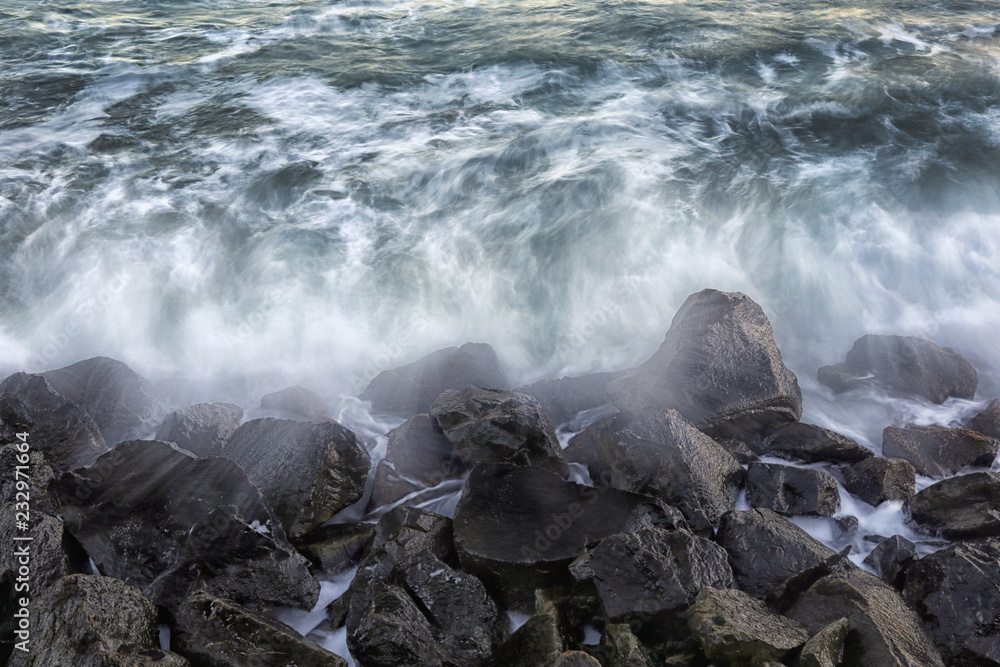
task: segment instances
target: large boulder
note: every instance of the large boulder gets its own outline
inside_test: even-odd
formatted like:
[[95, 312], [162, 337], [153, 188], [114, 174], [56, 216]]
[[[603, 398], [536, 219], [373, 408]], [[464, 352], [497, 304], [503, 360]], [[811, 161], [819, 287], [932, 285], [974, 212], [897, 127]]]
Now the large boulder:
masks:
[[557, 424], [568, 422], [580, 412], [603, 406], [609, 402], [606, 391], [608, 383], [624, 375], [624, 372], [603, 372], [574, 377], [565, 377], [554, 380], [543, 380], [516, 389], [517, 392], [533, 396], [538, 399], [547, 415]]
[[886, 501], [905, 501], [915, 493], [915, 483], [916, 471], [912, 464], [902, 459], [877, 457], [872, 457], [842, 469], [842, 480], [846, 490], [872, 506], [876, 506]]
[[623, 411], [639, 415], [657, 414], [665, 408], [675, 409], [700, 428], [715, 436], [737, 436], [758, 432], [765, 426], [798, 420], [802, 412], [800, 389], [793, 373], [786, 368], [773, 338], [771, 326], [761, 307], [744, 294], [707, 289], [689, 296], [675, 316], [662, 344], [656, 353], [629, 375], [608, 384], [608, 395], [612, 403]]
[[832, 573], [820, 579], [801, 595], [785, 615], [803, 624], [813, 633], [846, 616], [850, 624], [850, 633], [855, 633], [855, 639], [845, 655], [845, 663], [850, 664], [877, 665], [881, 667], [944, 667], [940, 654], [928, 636], [916, 614], [892, 587], [874, 575], [855, 568]]
[[187, 407], [167, 414], [156, 432], [155, 440], [175, 443], [179, 447], [189, 451], [198, 456], [219, 456], [224, 455], [223, 449], [232, 435], [238, 428], [243, 415], [243, 409], [236, 405], [227, 403], [203, 403]]
[[361, 399], [370, 401], [375, 409], [410, 414], [426, 413], [439, 395], [446, 390], [456, 390], [471, 386], [502, 390], [510, 389], [510, 382], [493, 348], [487, 344], [467, 343], [459, 347], [446, 348], [433, 353], [411, 364], [379, 373], [360, 395]]
[[42, 375], [15, 373], [0, 383], [0, 438], [5, 443], [22, 442], [17, 438], [17, 433], [28, 433], [31, 447], [44, 453], [51, 466], [60, 470], [67, 470], [91, 463], [108, 449], [99, 427], [88, 412], [56, 391]]
[[225, 456], [240, 465], [268, 503], [291, 538], [301, 536], [326, 521], [340, 510], [361, 499], [370, 466], [370, 455], [354, 433], [333, 420], [312, 422], [263, 418], [245, 423], [236, 430], [225, 447]]
[[873, 456], [873, 452], [850, 438], [825, 428], [800, 422], [796, 422], [778, 427], [765, 439], [756, 446], [756, 453], [788, 459], [793, 459], [813, 463], [831, 462], [836, 463], [854, 463]]
[[567, 481], [546, 469], [505, 464], [478, 465], [470, 474], [454, 514], [455, 544], [465, 570], [480, 577], [510, 608], [532, 609], [535, 590], [573, 583], [567, 567], [573, 560], [607, 536], [651, 525], [666, 527], [687, 526], [679, 512], [649, 497], [609, 488], [599, 489]]
[[769, 509], [781, 514], [794, 515], [832, 516], [840, 506], [839, 492], [835, 478], [829, 473], [818, 470], [775, 464], [755, 462], [749, 465], [747, 476], [747, 496], [751, 507]]
[[308, 562], [294, 551], [266, 503], [240, 467], [225, 458], [196, 458], [170, 444], [153, 441], [126, 441], [98, 459], [93, 465], [63, 474], [53, 485], [61, 504], [59, 511], [69, 531], [82, 544], [102, 574], [117, 577], [137, 586], [157, 604], [173, 609], [198, 587], [242, 603], [263, 606], [285, 605], [310, 609], [318, 599], [319, 585], [308, 572]]
[[270, 393], [262, 397], [260, 403], [261, 409], [272, 410], [308, 419], [316, 419], [326, 415], [327, 407], [326, 402], [316, 393], [304, 388], [295, 386], [276, 392]]
[[969, 427], [991, 438], [1000, 439], [1000, 399], [996, 399], [991, 402], [985, 410], [975, 416], [970, 422]]
[[155, 431], [162, 408], [154, 397], [152, 385], [123, 362], [105, 357], [95, 357], [60, 369], [44, 372], [43, 376], [56, 391], [88, 412], [100, 429], [108, 446], [113, 446], [126, 439], [151, 436]]
[[145, 666], [184, 667], [190, 663], [174, 653], [159, 650], [157, 608], [134, 587], [116, 578], [75, 574], [61, 578], [36, 599], [32, 599], [33, 619], [28, 652], [15, 650], [9, 664], [13, 667], [52, 667], [58, 665], [89, 667]]
[[304, 639], [289, 626], [223, 599], [200, 590], [183, 602], [174, 614], [175, 630], [171, 638], [175, 650], [191, 660], [193, 664], [202, 667], [258, 667], [264, 665], [294, 665], [298, 667], [348, 667], [346, 660]]
[[819, 368], [818, 380], [838, 393], [865, 386], [873, 381], [900, 393], [922, 396], [937, 405], [951, 397], [973, 399], [978, 383], [978, 374], [967, 360], [950, 348], [941, 347], [922, 338], [888, 335], [866, 335], [856, 341], [843, 364]]
[[967, 466], [989, 467], [996, 457], [1000, 442], [971, 429], [949, 428], [937, 426], [909, 426], [904, 429], [890, 426], [883, 430], [882, 452], [884, 456], [903, 459], [911, 463], [919, 474], [930, 477], [950, 476]]
[[907, 571], [903, 596], [922, 618], [925, 627], [949, 664], [960, 665], [1000, 665], [1000, 542], [997, 538], [957, 544], [926, 556]]
[[455, 453], [465, 464], [514, 462], [549, 468], [564, 476], [568, 475], [568, 467], [562, 457], [562, 452], [551, 421], [544, 413], [538, 400], [530, 396], [514, 392], [468, 387], [461, 390], [444, 391], [434, 402], [431, 412], [445, 436], [453, 445]]
[[951, 539], [963, 539], [981, 537], [1000, 536], [1000, 472], [978, 472], [942, 480], [918, 492], [904, 504], [903, 511], [906, 519], [925, 531]]

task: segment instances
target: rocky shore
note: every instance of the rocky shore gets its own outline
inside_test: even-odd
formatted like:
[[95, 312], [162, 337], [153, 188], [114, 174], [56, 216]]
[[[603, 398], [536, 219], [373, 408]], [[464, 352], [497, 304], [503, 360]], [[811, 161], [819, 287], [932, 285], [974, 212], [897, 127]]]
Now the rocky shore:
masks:
[[[30, 536], [30, 629], [19, 622], [21, 560], [6, 546], [0, 558], [0, 658], [16, 666], [341, 666], [348, 661], [323, 647], [322, 639], [342, 632], [354, 661], [364, 667], [404, 665], [563, 667], [741, 666], [750, 665], [909, 667], [1000, 665], [1000, 399], [967, 423], [885, 428], [880, 455], [843, 434], [802, 422], [802, 398], [796, 376], [785, 366], [763, 309], [745, 294], [704, 290], [687, 298], [654, 356], [634, 369], [512, 386], [497, 354], [485, 343], [450, 348], [374, 377], [360, 398], [401, 424], [386, 434], [384, 451], [329, 417], [323, 398], [297, 386], [261, 397], [260, 408], [275, 416], [243, 421], [244, 408], [230, 403], [166, 406], [148, 381], [122, 363], [102, 356], [40, 374], [15, 373], [0, 383], [0, 455], [3, 465], [0, 535], [7, 546]], [[959, 353], [919, 338], [869, 335], [858, 340], [841, 363], [818, 369], [818, 379], [834, 393], [875, 390], [936, 403], [976, 397], [977, 372]], [[857, 518], [843, 512], [845, 495], [870, 505], [898, 504], [918, 543], [901, 535], [860, 535]], [[789, 518], [812, 517], [828, 522], [837, 550], [811, 536]], [[277, 619], [289, 608], [315, 612], [318, 619], [306, 636]], [[584, 413], [598, 416], [566, 442], [555, 428]], [[342, 595], [326, 600], [333, 581], [350, 581]], [[863, 561], [851, 552], [861, 542], [875, 546]], [[435, 502], [460, 489], [456, 504]]]

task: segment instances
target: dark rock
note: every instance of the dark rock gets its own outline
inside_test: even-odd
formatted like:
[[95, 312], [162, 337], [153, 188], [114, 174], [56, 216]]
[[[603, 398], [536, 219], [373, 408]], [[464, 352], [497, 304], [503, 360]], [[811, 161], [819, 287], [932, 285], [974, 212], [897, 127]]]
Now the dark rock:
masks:
[[651, 527], [632, 532], [608, 536], [592, 550], [576, 559], [570, 566], [571, 574], [579, 581], [591, 581], [597, 591], [605, 617], [612, 623], [629, 623], [636, 627], [662, 622], [664, 618], [682, 610], [692, 603], [699, 591], [706, 587], [727, 588], [733, 585], [733, 577], [725, 550], [709, 540], [695, 536], [685, 530], [667, 530]]
[[981, 541], [956, 544], [926, 556], [907, 571], [903, 596], [923, 619], [925, 627], [949, 664], [956, 665], [1000, 665], [1000, 541], [995, 538]]
[[[0, 551], [0, 572], [7, 570], [17, 576], [24, 560], [28, 559], [27, 568], [30, 572], [30, 594], [34, 598], [64, 576], [85, 572], [89, 568], [87, 555], [77, 541], [65, 531], [63, 523], [47, 514], [31, 509], [29, 524], [30, 528], [26, 531], [17, 529], [18, 515], [21, 510], [14, 502], [0, 506], [0, 539], [6, 547]], [[26, 540], [16, 541], [15, 537], [31, 537], [30, 541]]]
[[599, 457], [605, 467], [595, 480], [600, 484], [655, 497], [677, 507], [696, 533], [711, 535], [723, 513], [734, 508], [739, 486], [745, 473], [737, 461], [712, 439], [697, 429], [676, 411], [666, 410], [659, 414], [636, 421], [611, 436], [600, 448]]
[[984, 411], [976, 415], [970, 422], [970, 428], [994, 439], [1000, 439], [1000, 398], [992, 401]]
[[914, 544], [898, 534], [879, 543], [865, 559], [864, 563], [873, 569], [878, 576], [897, 589], [901, 589], [907, 569], [920, 560]]
[[15, 650], [9, 664], [13, 667], [38, 667], [69, 666], [94, 667], [164, 665], [179, 667], [189, 664], [177, 655], [159, 649], [157, 615], [156, 607], [135, 588], [115, 578], [75, 574], [58, 579], [38, 598], [32, 600], [33, 622], [28, 653]]
[[308, 571], [308, 564], [286, 541], [281, 527], [241, 468], [225, 458], [195, 458], [169, 444], [155, 441], [126, 441], [99, 458], [93, 465], [62, 475], [53, 485], [62, 505], [59, 510], [67, 528], [84, 547], [102, 574], [120, 578], [137, 586], [157, 604], [174, 609], [198, 586], [245, 604], [294, 606], [310, 609], [317, 600], [319, 587]]
[[305, 640], [290, 627], [224, 599], [199, 591], [183, 602], [175, 613], [176, 629], [171, 638], [176, 651], [191, 660], [194, 665], [206, 667], [257, 667], [265, 665], [295, 665], [299, 667], [346, 667], [348, 663], [341, 657]]
[[563, 453], [564, 458], [568, 461], [585, 465], [593, 479], [600, 480], [608, 467], [608, 463], [600, 458], [606, 454], [607, 448], [603, 445], [611, 440], [612, 436], [635, 420], [624, 413], [618, 412], [608, 417], [601, 419], [574, 436], [569, 442]]
[[319, 569], [328, 574], [338, 574], [359, 562], [363, 556], [366, 549], [371, 545], [375, 532], [373, 524], [360, 523], [356, 524], [338, 524], [323, 526], [312, 531], [307, 535], [293, 542], [296, 549]]
[[973, 399], [978, 383], [977, 372], [967, 360], [950, 348], [944, 348], [921, 338], [883, 335], [866, 335], [856, 341], [843, 364], [823, 367], [819, 371], [819, 381], [838, 393], [866, 385], [872, 380], [901, 393], [923, 396], [934, 403], [941, 404], [950, 397]]
[[767, 509], [728, 512], [722, 519], [716, 540], [728, 553], [729, 561], [739, 587], [754, 597], [763, 599], [783, 587], [785, 583], [802, 572], [821, 565], [837, 554], [783, 517]]
[[603, 667], [653, 667], [659, 663], [651, 650], [642, 644], [632, 632], [629, 624], [607, 624], [601, 637], [600, 650]]
[[745, 465], [758, 459], [758, 455], [749, 447], [747, 443], [740, 439], [723, 437], [715, 440], [718, 444], [730, 454], [740, 465]]
[[840, 504], [839, 493], [835, 478], [830, 474], [823, 471], [776, 464], [767, 464], [755, 462], [749, 465], [747, 477], [747, 490], [749, 503], [752, 507], [769, 509], [781, 514], [794, 515], [832, 516], [837, 510]]
[[479, 667], [550, 667], [566, 649], [566, 641], [560, 617], [554, 604], [550, 602], [544, 605], [494, 651], [492, 655], [482, 662]]
[[824, 627], [815, 634], [803, 647], [797, 662], [798, 667], [837, 667], [842, 664], [845, 643], [850, 627], [850, 621], [846, 618], [842, 618]]
[[126, 439], [149, 436], [155, 431], [162, 411], [153, 394], [153, 389], [149, 382], [122, 362], [105, 357], [95, 357], [60, 369], [44, 372], [43, 376], [56, 391], [88, 412], [100, 429], [106, 443], [111, 447]]
[[471, 471], [455, 511], [454, 522], [456, 547], [466, 570], [480, 577], [494, 593], [504, 598], [508, 606], [517, 609], [531, 608], [535, 589], [572, 584], [567, 565], [604, 537], [650, 525], [669, 527], [687, 526], [679, 512], [651, 498], [614, 489], [598, 489], [570, 482], [545, 469], [501, 464], [479, 465]]
[[850, 515], [834, 518], [832, 524], [832, 529], [834, 542], [847, 543], [853, 542], [857, 535], [859, 527], [859, 521], [857, 517]]
[[796, 459], [811, 463], [833, 462], [838, 463], [854, 463], [873, 456], [873, 452], [852, 439], [825, 428], [800, 422], [780, 426], [758, 446], [757, 454], [768, 455], [789, 459]]
[[611, 402], [623, 411], [638, 415], [657, 414], [665, 408], [675, 409], [699, 428], [716, 437], [740, 437], [776, 423], [795, 421], [801, 416], [801, 393], [794, 374], [785, 367], [773, 339], [771, 326], [761, 307], [744, 294], [723, 292], [709, 289], [689, 296], [676, 315], [659, 350], [631, 374], [609, 383], [607, 392]]
[[568, 467], [562, 457], [562, 452], [551, 422], [542, 410], [540, 403], [534, 397], [507, 391], [498, 391], [469, 387], [462, 390], [451, 390], [443, 392], [432, 405], [431, 414], [454, 447], [454, 451], [465, 464], [514, 462], [548, 468], [564, 476], [568, 475]]
[[291, 537], [301, 536], [323, 523], [339, 511], [361, 499], [370, 466], [369, 454], [355, 434], [335, 421], [309, 422], [267, 418], [249, 421], [238, 428], [225, 447], [225, 456], [240, 465], [268, 503]]
[[843, 483], [846, 490], [872, 506], [876, 506], [886, 501], [905, 501], [915, 493], [915, 481], [916, 471], [912, 464], [905, 460], [894, 458], [873, 457], [844, 468], [842, 472]]
[[687, 610], [687, 619], [692, 635], [700, 641], [706, 658], [721, 665], [759, 664], [768, 661], [781, 661], [789, 657], [810, 638], [810, 633], [801, 625], [772, 611], [764, 604], [739, 590], [719, 590], [706, 586], [698, 594], [694, 602]]
[[569, 421], [580, 412], [605, 405], [609, 402], [606, 393], [606, 389], [609, 382], [623, 376], [623, 372], [604, 372], [575, 377], [565, 377], [555, 380], [545, 380], [521, 387], [514, 391], [532, 396], [539, 400], [544, 411], [555, 424], [561, 424]]
[[237, 405], [226, 403], [202, 403], [169, 413], [164, 419], [156, 433], [155, 439], [174, 443], [179, 447], [201, 457], [224, 455], [223, 448], [238, 427], [244, 411]]
[[107, 449], [104, 438], [98, 426], [87, 412], [76, 404], [60, 394], [40, 375], [15, 373], [4, 380], [0, 387], [0, 439], [5, 443], [19, 443], [17, 433], [30, 433], [29, 445], [34, 449], [43, 452], [51, 465], [58, 470], [65, 470], [91, 463]]
[[1000, 442], [971, 429], [958, 429], [935, 426], [910, 426], [904, 429], [890, 426], [883, 430], [882, 455], [906, 460], [911, 463], [919, 474], [931, 477], [951, 476], [966, 466], [990, 467], [996, 457]]
[[567, 651], [559, 656], [552, 667], [602, 667], [600, 663], [595, 658], [584, 652], [580, 651]]
[[993, 472], [977, 472], [940, 481], [918, 492], [904, 504], [903, 511], [906, 519], [925, 531], [950, 539], [960, 539], [995, 536], [1000, 536], [1000, 474]]
[[440, 394], [446, 390], [458, 390], [471, 386], [500, 390], [510, 389], [510, 383], [500, 361], [492, 347], [487, 344], [466, 343], [460, 347], [451, 347], [437, 351], [409, 365], [379, 373], [361, 394], [360, 398], [371, 402], [375, 409], [411, 414], [426, 413]]
[[312, 419], [320, 418], [326, 415], [327, 403], [316, 393], [304, 388], [296, 386], [262, 396], [260, 403], [261, 408]]

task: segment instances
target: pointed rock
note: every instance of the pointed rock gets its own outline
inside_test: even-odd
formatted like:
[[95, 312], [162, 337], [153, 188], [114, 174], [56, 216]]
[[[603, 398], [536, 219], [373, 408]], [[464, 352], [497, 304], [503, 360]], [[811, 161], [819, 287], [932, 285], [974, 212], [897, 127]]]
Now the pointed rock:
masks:
[[543, 606], [494, 651], [494, 653], [481, 663], [479, 667], [507, 667], [515, 665], [526, 667], [550, 667], [565, 650], [566, 644], [558, 613], [554, 604], [549, 603]]
[[824, 627], [814, 635], [803, 647], [798, 660], [798, 667], [837, 667], [842, 664], [845, 644], [850, 627], [850, 621], [846, 618], [842, 618]]
[[226, 403], [202, 403], [172, 412], [167, 415], [157, 430], [155, 439], [166, 442], [173, 442], [179, 447], [201, 457], [224, 455], [224, 446], [239, 426], [244, 411], [237, 405]]

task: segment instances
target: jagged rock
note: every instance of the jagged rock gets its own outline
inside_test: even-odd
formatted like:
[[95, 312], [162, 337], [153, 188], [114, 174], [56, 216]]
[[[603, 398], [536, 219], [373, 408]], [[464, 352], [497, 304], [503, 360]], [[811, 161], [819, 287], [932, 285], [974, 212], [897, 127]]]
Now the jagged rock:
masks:
[[971, 429], [959, 429], [936, 426], [909, 426], [905, 429], [889, 426], [883, 430], [882, 455], [906, 460], [912, 464], [919, 474], [931, 477], [951, 476], [966, 466], [978, 466], [989, 467], [996, 457], [1000, 442]]
[[1000, 439], [1000, 399], [996, 399], [991, 402], [985, 410], [975, 416], [970, 423], [970, 428], [994, 439]]
[[154, 432], [157, 426], [161, 408], [153, 395], [153, 389], [149, 382], [122, 362], [105, 357], [94, 357], [60, 369], [44, 372], [43, 376], [56, 391], [88, 412], [100, 429], [106, 443], [110, 448], [126, 439], [148, 436]]
[[444, 348], [408, 365], [379, 373], [361, 394], [360, 398], [371, 402], [375, 409], [411, 414], [426, 413], [439, 395], [446, 390], [457, 390], [472, 386], [501, 390], [510, 389], [510, 383], [500, 361], [492, 347], [487, 344], [466, 343], [460, 347]]
[[358, 524], [337, 524], [321, 527], [312, 531], [307, 535], [293, 542], [296, 549], [319, 569], [328, 574], [338, 574], [360, 561], [366, 549], [371, 545], [375, 530], [372, 524], [360, 523]]
[[28, 652], [14, 651], [10, 663], [11, 667], [52, 667], [58, 665], [90, 667], [165, 665], [176, 667], [188, 665], [187, 661], [172, 653], [160, 650], [158, 639], [157, 610], [136, 588], [116, 578], [75, 574], [59, 579], [31, 604], [34, 615]]
[[995, 536], [1000, 536], [1000, 474], [993, 472], [979, 472], [942, 480], [920, 491], [907, 501], [903, 507], [904, 517], [923, 530], [950, 539], [960, 539]]
[[727, 588], [733, 585], [733, 577], [725, 550], [709, 540], [695, 536], [685, 530], [665, 530], [651, 526], [634, 532], [612, 535], [605, 538], [592, 550], [576, 559], [569, 567], [575, 580], [592, 582], [597, 591], [605, 617], [611, 622], [636, 624], [640, 626], [657, 623], [688, 606], [704, 587]]
[[850, 622], [850, 632], [857, 635], [857, 641], [847, 649], [846, 664], [878, 665], [882, 667], [943, 667], [941, 656], [923, 628], [918, 617], [893, 588], [873, 575], [855, 568], [833, 573], [815, 582], [785, 614], [803, 624], [815, 634], [831, 623], [845, 617]]
[[[63, 523], [51, 516], [33, 509], [30, 511], [29, 530], [20, 530], [17, 526], [21, 509], [13, 502], [0, 506], [0, 539], [5, 546], [0, 552], [0, 572], [6, 570], [17, 576], [22, 565], [27, 560], [26, 570], [30, 572], [30, 597], [35, 597], [64, 576], [85, 572], [88, 567], [88, 558], [81, 546], [65, 531]], [[15, 537], [30, 537], [31, 541], [14, 539]]]
[[579, 433], [572, 438], [563, 452], [564, 458], [568, 461], [581, 464], [587, 466], [592, 479], [600, 486], [610, 486], [610, 475], [607, 471], [608, 463], [601, 458], [609, 450], [603, 445], [609, 441], [613, 435], [624, 428], [635, 420], [624, 413], [619, 412], [596, 422]]
[[5, 443], [19, 443], [18, 433], [30, 433], [29, 445], [34, 449], [43, 452], [52, 466], [60, 470], [67, 470], [91, 463], [107, 449], [105, 440], [98, 425], [85, 410], [56, 391], [43, 376], [16, 372], [0, 383], [0, 439]]
[[602, 667], [598, 661], [587, 653], [580, 651], [567, 651], [559, 656], [552, 667]]
[[479, 667], [509, 667], [515, 665], [519, 667], [551, 667], [567, 647], [558, 612], [554, 604], [550, 602], [544, 605], [494, 651]]
[[568, 475], [568, 467], [562, 457], [562, 452], [551, 421], [544, 413], [539, 402], [534, 397], [514, 392], [468, 387], [462, 390], [451, 390], [443, 392], [434, 403], [430, 411], [447, 438], [453, 445], [455, 453], [465, 464], [514, 462], [548, 468], [564, 476]]
[[781, 661], [787, 658], [810, 638], [810, 633], [801, 625], [772, 611], [764, 604], [739, 590], [719, 590], [706, 586], [698, 594], [694, 602], [687, 610], [687, 622], [693, 636], [701, 642], [706, 658], [721, 665], [759, 664], [768, 661]]
[[687, 526], [679, 512], [651, 498], [610, 488], [598, 489], [570, 482], [545, 469], [504, 464], [479, 465], [470, 473], [454, 515], [455, 544], [465, 569], [478, 577], [513, 609], [531, 608], [535, 589], [571, 584], [568, 564], [604, 537], [650, 525], [669, 527]]
[[602, 661], [605, 667], [654, 667], [658, 662], [652, 651], [642, 644], [632, 631], [628, 624], [607, 624], [601, 638], [600, 648]]
[[876, 506], [886, 501], [905, 501], [915, 493], [915, 481], [916, 471], [912, 464], [902, 459], [877, 457], [871, 457], [843, 469], [842, 476], [845, 489], [870, 505]]
[[813, 635], [802, 648], [797, 663], [798, 667], [837, 667], [842, 664], [845, 643], [850, 627], [850, 621], [846, 618], [841, 618], [824, 627]]
[[825, 428], [800, 422], [796, 422], [775, 428], [772, 433], [758, 445], [756, 452], [761, 455], [768, 455], [814, 463], [830, 462], [841, 463], [854, 463], [873, 456], [873, 452], [850, 438]]
[[347, 660], [305, 640], [290, 627], [224, 599], [199, 591], [183, 602], [175, 613], [176, 625], [172, 640], [175, 650], [191, 660], [194, 665], [206, 667], [256, 667], [264, 665], [295, 665], [299, 667], [347, 667]]
[[236, 405], [227, 403], [202, 403], [169, 413], [156, 431], [155, 440], [175, 443], [179, 447], [189, 451], [198, 456], [224, 456], [223, 448], [239, 425], [243, 415], [243, 409]]
[[874, 381], [901, 393], [923, 396], [934, 403], [941, 404], [950, 397], [973, 399], [978, 383], [977, 372], [967, 360], [950, 348], [944, 348], [921, 338], [883, 335], [866, 335], [856, 341], [843, 364], [819, 368], [818, 380], [838, 393], [865, 386]]
[[835, 478], [827, 472], [784, 465], [755, 462], [749, 465], [747, 477], [747, 490], [749, 503], [752, 507], [769, 509], [782, 514], [794, 515], [832, 516], [839, 508], [840, 498]]
[[803, 572], [819, 566], [837, 554], [783, 517], [767, 509], [754, 509], [746, 511], [735, 511], [727, 513], [722, 519], [716, 540], [727, 552], [734, 575], [739, 587], [754, 597], [763, 599], [780, 589], [791, 579]]
[[561, 424], [569, 421], [580, 412], [605, 405], [609, 402], [606, 393], [606, 389], [609, 382], [623, 376], [623, 372], [606, 372], [573, 377], [565, 377], [555, 380], [544, 380], [518, 388], [516, 392], [534, 396], [541, 404], [544, 411], [555, 424]]
[[832, 534], [834, 542], [846, 543], [850, 543], [854, 541], [857, 536], [859, 525], [859, 518], [848, 514], [847, 516], [837, 517], [832, 520]]
[[771, 326], [761, 307], [745, 295], [708, 289], [689, 296], [675, 316], [660, 348], [651, 358], [628, 375], [609, 383], [607, 391], [610, 401], [622, 411], [638, 415], [656, 414], [667, 408], [675, 409], [700, 429], [719, 437], [735, 437], [758, 432], [765, 426], [798, 420], [802, 413], [801, 394], [794, 374], [786, 368], [773, 338]]
[[225, 458], [195, 458], [170, 444], [154, 441], [126, 441], [99, 458], [93, 465], [63, 474], [53, 485], [61, 504], [59, 511], [69, 531], [82, 544], [102, 574], [120, 578], [139, 587], [153, 602], [174, 609], [196, 588], [201, 587], [243, 604], [312, 607], [318, 598], [319, 587], [308, 571], [308, 563], [285, 541], [284, 532], [241, 468]]
[[1000, 665], [1000, 578], [1000, 540], [989, 539], [980, 541], [956, 544], [926, 556], [907, 571], [903, 596], [923, 619], [925, 627], [948, 663], [954, 665]]
[[665, 410], [658, 414], [633, 422], [599, 445], [599, 458], [605, 466], [603, 470], [592, 470], [592, 478], [616, 488], [656, 497], [678, 508], [696, 533], [711, 535], [723, 513], [734, 508], [739, 486], [745, 473], [738, 462], [716, 442], [696, 428], [676, 411]]
[[407, 665], [442, 665], [441, 656], [437, 649], [431, 622], [403, 588], [375, 581], [372, 588], [370, 605], [361, 616], [359, 626], [348, 630], [348, 643], [352, 656], [364, 667]]
[[745, 465], [758, 459], [758, 455], [754, 452], [744, 440], [733, 438], [723, 437], [715, 440], [718, 444], [730, 454], [740, 465]]
[[240, 465], [268, 503], [291, 537], [301, 536], [323, 523], [343, 508], [360, 500], [370, 466], [370, 455], [355, 434], [335, 421], [311, 422], [266, 418], [249, 421], [238, 428], [225, 446], [225, 456]]
[[260, 403], [261, 408], [312, 419], [320, 418], [326, 415], [327, 406], [325, 401], [316, 393], [301, 387], [293, 386], [280, 391], [271, 393], [262, 397]]
[[915, 544], [899, 535], [895, 535], [879, 543], [865, 559], [864, 563], [870, 567], [885, 581], [898, 589], [902, 587], [906, 571], [919, 560]]

